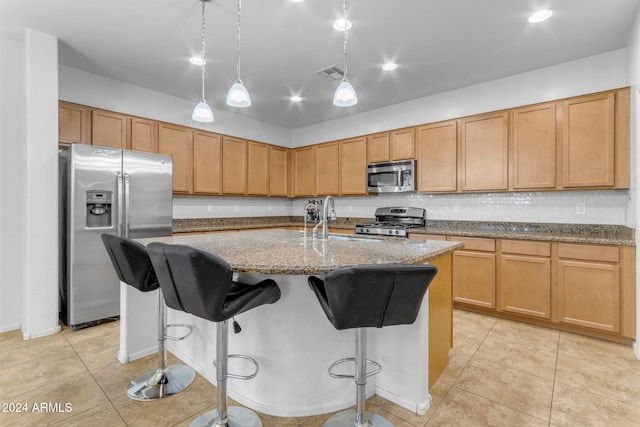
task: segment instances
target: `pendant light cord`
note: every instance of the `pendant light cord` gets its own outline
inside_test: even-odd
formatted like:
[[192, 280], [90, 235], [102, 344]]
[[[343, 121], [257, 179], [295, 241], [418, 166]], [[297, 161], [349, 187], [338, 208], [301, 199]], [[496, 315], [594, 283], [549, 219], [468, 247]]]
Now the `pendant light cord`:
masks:
[[202, 101], [206, 100], [205, 99], [205, 66], [206, 62], [205, 57], [205, 49], [206, 45], [205, 38], [205, 1], [207, 0], [202, 0], [201, 24], [201, 36], [202, 58], [202, 66], [201, 70], [202, 82]]
[[343, 9], [344, 29], [345, 33], [344, 42], [344, 80], [348, 82], [347, 71], [347, 45], [348, 41], [347, 8], [347, 0], [344, 0], [343, 5]]
[[241, 10], [241, 0], [237, 0], [237, 81], [239, 82], [241, 81], [240, 76], [240, 67], [241, 57], [240, 53], [241, 37], [241, 24], [240, 20]]

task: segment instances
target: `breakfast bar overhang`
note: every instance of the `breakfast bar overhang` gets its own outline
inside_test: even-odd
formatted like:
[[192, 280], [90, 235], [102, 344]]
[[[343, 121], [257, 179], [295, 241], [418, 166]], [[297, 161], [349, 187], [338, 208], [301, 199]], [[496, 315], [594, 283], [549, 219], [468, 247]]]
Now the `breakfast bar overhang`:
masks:
[[[463, 245], [454, 242], [389, 238], [373, 239], [342, 235], [330, 235], [328, 240], [313, 239], [293, 230], [271, 229], [238, 232], [171, 236], [137, 240], [145, 245], [154, 241], [192, 246], [216, 254], [230, 263], [238, 280], [247, 283], [256, 283], [267, 277], [274, 279], [281, 289], [282, 297], [277, 303], [260, 307], [236, 317], [242, 329], [240, 333], [229, 332], [229, 353], [246, 354], [256, 359], [260, 366], [258, 375], [250, 381], [230, 380], [228, 384], [229, 397], [250, 408], [269, 415], [284, 417], [317, 415], [350, 407], [354, 402], [354, 380], [330, 378], [326, 370], [335, 360], [354, 356], [353, 330], [336, 331], [330, 324], [306, 282], [309, 275], [321, 276], [340, 267], [367, 264], [401, 264], [436, 263], [440, 259], [451, 258], [451, 253]], [[382, 365], [383, 371], [367, 381], [367, 395], [377, 394], [420, 415], [427, 411], [431, 403], [429, 392], [429, 292], [423, 301], [415, 324], [382, 329], [370, 328], [368, 336], [368, 357]], [[125, 363], [157, 351], [156, 332], [157, 291], [143, 294], [121, 283], [121, 332], [119, 361]], [[210, 382], [215, 384], [215, 324], [181, 312], [168, 309], [168, 323], [185, 323], [193, 326], [193, 334], [181, 341], [168, 341], [169, 350]], [[229, 363], [229, 372], [243, 374], [251, 368], [238, 359]]]

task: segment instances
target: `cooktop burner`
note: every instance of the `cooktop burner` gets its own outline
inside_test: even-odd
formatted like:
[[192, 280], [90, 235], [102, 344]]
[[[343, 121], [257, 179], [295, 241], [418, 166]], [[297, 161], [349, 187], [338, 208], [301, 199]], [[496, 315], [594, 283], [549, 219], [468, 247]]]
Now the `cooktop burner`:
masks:
[[376, 209], [376, 219], [379, 221], [370, 222], [356, 225], [356, 234], [383, 235], [403, 237], [407, 237], [407, 229], [415, 227], [422, 227], [425, 223], [425, 210], [421, 208], [410, 208], [391, 207], [387, 208], [380, 208]]

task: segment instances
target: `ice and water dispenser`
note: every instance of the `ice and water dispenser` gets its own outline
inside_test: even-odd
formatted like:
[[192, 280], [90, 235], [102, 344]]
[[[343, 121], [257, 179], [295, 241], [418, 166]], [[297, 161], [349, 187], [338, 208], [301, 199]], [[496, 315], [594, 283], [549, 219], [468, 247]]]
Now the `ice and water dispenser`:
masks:
[[112, 223], [112, 191], [86, 191], [86, 227], [89, 228], [110, 227]]

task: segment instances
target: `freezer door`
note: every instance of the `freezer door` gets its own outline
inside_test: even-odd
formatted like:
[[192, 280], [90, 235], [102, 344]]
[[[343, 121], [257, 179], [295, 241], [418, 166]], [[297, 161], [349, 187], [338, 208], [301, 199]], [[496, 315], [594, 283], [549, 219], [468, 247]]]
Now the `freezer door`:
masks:
[[125, 236], [132, 239], [147, 237], [167, 236], [171, 234], [172, 226], [172, 158], [169, 156], [127, 151], [123, 151], [123, 174], [125, 186], [125, 195], [124, 200], [125, 210], [124, 214], [125, 232]]
[[70, 327], [84, 326], [84, 324], [119, 315], [119, 280], [111, 263], [101, 239], [102, 233], [117, 234], [119, 225], [119, 191], [117, 187], [118, 176], [121, 176], [122, 152], [119, 150], [72, 144], [68, 163], [67, 232], [67, 284], [62, 296], [64, 320]]

